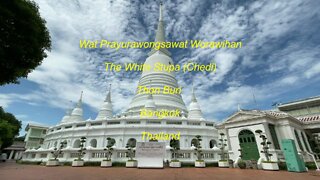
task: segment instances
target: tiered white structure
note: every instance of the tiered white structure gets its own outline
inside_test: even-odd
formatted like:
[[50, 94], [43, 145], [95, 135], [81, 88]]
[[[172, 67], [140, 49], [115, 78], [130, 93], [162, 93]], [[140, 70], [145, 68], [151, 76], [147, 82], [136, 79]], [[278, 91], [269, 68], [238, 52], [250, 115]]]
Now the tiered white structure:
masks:
[[[206, 162], [217, 162], [220, 158], [218, 154], [220, 150], [217, 146], [218, 138], [218, 130], [224, 133], [227, 140], [227, 148], [229, 157], [235, 161], [239, 160], [240, 152], [237, 150], [242, 149], [242, 159], [247, 160], [254, 159], [261, 163], [265, 157], [261, 152], [262, 148], [260, 136], [254, 131], [261, 130], [271, 143], [270, 148], [273, 161], [284, 161], [284, 157], [281, 143], [281, 139], [294, 139], [298, 152], [303, 156], [305, 161], [311, 161], [313, 148], [308, 141], [316, 137], [320, 140], [320, 97], [317, 97], [281, 105], [278, 111], [241, 110], [239, 106], [237, 112], [218, 125], [213, 122], [204, 119], [200, 106], [196, 98], [194, 88], [192, 92], [191, 103], [187, 109], [180, 94], [142, 94], [136, 93], [127, 110], [116, 116], [112, 114], [111, 86], [95, 120], [84, 120], [82, 106], [82, 91], [79, 101], [74, 109], [68, 111], [59, 124], [49, 128], [40, 149], [28, 149], [24, 155], [22, 160], [31, 161], [46, 161], [53, 156], [49, 153], [62, 142], [66, 140], [67, 146], [58, 160], [63, 161], [72, 161], [77, 155], [80, 143], [79, 139], [83, 136], [87, 138], [85, 161], [101, 161], [105, 154], [103, 150], [107, 144], [107, 137], [112, 138], [116, 141], [112, 161], [126, 161], [126, 144], [149, 140], [142, 138], [142, 132], [159, 133], [180, 133], [180, 150], [178, 159], [183, 162], [194, 161], [193, 144], [197, 143], [194, 137], [198, 135], [202, 136], [203, 157]], [[179, 87], [174, 73], [149, 71], [144, 71], [139, 81], [139, 86], [144, 86], [150, 88], [162, 88], [167, 85], [174, 89]], [[155, 63], [174, 64], [170, 52], [166, 49], [152, 50], [145, 62], [153, 68]], [[170, 110], [180, 110], [181, 114], [177, 117], [166, 117], [162, 119], [155, 117], [140, 117], [141, 108], [154, 111], [163, 109]], [[29, 127], [26, 139], [27, 144], [41, 144], [39, 140], [42, 135], [43, 129]], [[165, 35], [162, 9], [160, 5], [160, 12], [155, 41], [164, 43]], [[165, 159], [171, 160], [170, 141], [165, 141], [167, 148]], [[320, 149], [320, 142], [318, 148]]]
[[[64, 150], [64, 154], [60, 161], [71, 161], [76, 157], [79, 144], [79, 138], [83, 136], [87, 137], [87, 152], [84, 158], [87, 161], [99, 161], [103, 159], [107, 136], [116, 140], [115, 149], [116, 153], [113, 154], [112, 161], [124, 161], [128, 159], [125, 157], [126, 145], [129, 141], [141, 142], [142, 141], [150, 141], [146, 139], [142, 140], [142, 132], [159, 133], [181, 133], [180, 144], [181, 154], [180, 159], [183, 161], [192, 161], [197, 157], [194, 157], [192, 144], [195, 143], [193, 139], [197, 135], [201, 135], [203, 140], [202, 145], [205, 159], [208, 161], [216, 161], [219, 159], [218, 152], [211, 149], [216, 145], [218, 134], [213, 121], [205, 120], [202, 115], [199, 104], [198, 104], [193, 90], [192, 96], [192, 100], [189, 112], [180, 94], [139, 94], [138, 90], [126, 111], [116, 116], [112, 114], [111, 88], [110, 88], [95, 120], [84, 120], [82, 106], [82, 93], [76, 106], [70, 114], [69, 110], [58, 125], [49, 128], [43, 144], [39, 150], [28, 150], [24, 158], [25, 159], [41, 160], [45, 161], [51, 157], [50, 151], [62, 141], [67, 141], [67, 146]], [[162, 91], [164, 86], [169, 86], [172, 88], [179, 88], [178, 83], [173, 72], [169, 73], [164, 71], [160, 72], [150, 71], [143, 71], [139, 82], [139, 86], [145, 86], [149, 88], [161, 88]], [[174, 64], [170, 52], [166, 49], [152, 50], [144, 63], [151, 66], [152, 70], [155, 63], [170, 64]], [[181, 113], [179, 117], [165, 117], [162, 119], [155, 117], [140, 117], [141, 109], [155, 110], [180, 110]], [[165, 34], [162, 9], [161, 5], [158, 25], [155, 42], [165, 42]], [[167, 148], [167, 155], [166, 159], [171, 160], [170, 141], [165, 141]]]

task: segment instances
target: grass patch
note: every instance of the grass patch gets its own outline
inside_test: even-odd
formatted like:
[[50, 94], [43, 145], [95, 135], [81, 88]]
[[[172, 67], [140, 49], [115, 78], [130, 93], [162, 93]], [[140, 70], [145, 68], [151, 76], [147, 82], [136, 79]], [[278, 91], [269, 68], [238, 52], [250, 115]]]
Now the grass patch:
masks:
[[85, 161], [84, 166], [100, 166], [101, 164], [101, 162], [86, 162]]
[[57, 159], [49, 159], [49, 161], [60, 161]]
[[113, 162], [112, 165], [114, 167], [125, 167], [126, 165], [126, 163], [124, 162]]
[[181, 162], [181, 167], [194, 167], [194, 163], [188, 162]]
[[74, 161], [85, 161], [82, 159], [74, 159]]
[[271, 161], [262, 161], [262, 163], [277, 163], [279, 162]]
[[72, 162], [63, 162], [63, 164], [62, 162], [63, 166], [71, 166], [72, 164]]
[[36, 162], [32, 161], [23, 161], [19, 160], [21, 161], [15, 161], [19, 164], [30, 165], [39, 165], [43, 162], [41, 161], [34, 161]]
[[309, 170], [313, 170], [317, 169], [316, 164], [313, 162], [305, 162], [305, 165]]
[[211, 162], [209, 163], [210, 162], [206, 163], [206, 167], [218, 167], [218, 163], [216, 162]]
[[286, 162], [278, 162], [279, 169], [282, 170], [287, 170], [287, 167]]

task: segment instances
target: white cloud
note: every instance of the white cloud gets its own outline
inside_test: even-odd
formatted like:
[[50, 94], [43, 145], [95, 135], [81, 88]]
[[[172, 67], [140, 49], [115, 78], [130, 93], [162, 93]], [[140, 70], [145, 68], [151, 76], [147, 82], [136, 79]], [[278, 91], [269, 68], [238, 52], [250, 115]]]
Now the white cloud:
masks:
[[[310, 30], [312, 26], [307, 21], [317, 14], [314, 2], [296, 0], [292, 1], [262, 1], [235, 3], [228, 1], [221, 3], [212, 3], [201, 1], [181, 1], [174, 2], [165, 2], [165, 19], [167, 39], [171, 41], [198, 39], [210, 41], [227, 40], [234, 41], [239, 40], [243, 41], [243, 49], [186, 49], [175, 53], [173, 58], [176, 64], [181, 64], [189, 60], [207, 64], [213, 60], [217, 65], [216, 73], [176, 74], [180, 85], [184, 87], [183, 94], [184, 101], [189, 104], [191, 95], [191, 81], [197, 88], [196, 93], [204, 111], [209, 118], [215, 117], [215, 113], [224, 113], [236, 108], [238, 103], [244, 106], [252, 103], [252, 91], [254, 91], [257, 101], [263, 101], [290, 90], [284, 86], [293, 88], [299, 86], [297, 82], [306, 83], [305, 79], [316, 82], [315, 78], [319, 71], [319, 46], [313, 46], [309, 45], [308, 35], [298, 34], [299, 38], [295, 37], [294, 33]], [[41, 66], [29, 75], [28, 80], [38, 84], [40, 88], [28, 94], [20, 94], [12, 93], [0, 95], [0, 103], [6, 107], [14, 102], [45, 103], [64, 109], [68, 108], [70, 100], [77, 101], [82, 90], [84, 91], [84, 102], [96, 111], [104, 99], [108, 85], [112, 82], [112, 97], [115, 111], [122, 111], [127, 108], [135, 91], [140, 74], [136, 73], [132, 74], [105, 72], [104, 61], [110, 61], [118, 63], [131, 62], [143, 62], [146, 57], [146, 50], [128, 49], [116, 51], [108, 49], [100, 50], [87, 50], [79, 48], [79, 39], [126, 41], [149, 41], [154, 39], [155, 27], [158, 17], [158, 4], [154, 2], [137, 3], [130, 1], [106, 1], [102, 0], [64, 1], [55, 0], [49, 1], [38, 1], [41, 14], [46, 20], [52, 38], [53, 48]], [[286, 39], [289, 34], [292, 39]]]
[[310, 68], [306, 71], [305, 70], [305, 75], [307, 78], [311, 78], [315, 76], [316, 75], [320, 74], [320, 63], [318, 63], [316, 64]]
[[292, 84], [296, 84], [298, 82], [299, 78], [295, 76], [288, 76], [286, 77], [285, 77], [278, 82], [281, 84], [285, 84], [283, 85]]
[[2, 108], [7, 108], [13, 101], [13, 99], [9, 96], [5, 94], [0, 94], [0, 106], [4, 107]]

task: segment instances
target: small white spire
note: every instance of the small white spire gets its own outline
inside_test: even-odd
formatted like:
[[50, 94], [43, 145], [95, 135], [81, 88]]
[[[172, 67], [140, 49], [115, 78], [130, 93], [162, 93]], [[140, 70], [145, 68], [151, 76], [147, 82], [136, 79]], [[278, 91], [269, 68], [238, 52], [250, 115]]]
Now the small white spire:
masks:
[[113, 114], [112, 115], [112, 110], [111, 93], [111, 84], [109, 84], [109, 90], [104, 101], [104, 102], [101, 107], [96, 118], [96, 120], [100, 120], [112, 118]]
[[191, 102], [189, 108], [188, 118], [193, 119], [197, 119], [202, 120], [203, 118], [203, 117], [200, 107], [198, 103], [195, 95], [193, 83], [192, 84], [192, 97]]
[[165, 32], [163, 18], [163, 7], [162, 3], [160, 3], [159, 14], [159, 19], [158, 26], [157, 28], [155, 41], [158, 42], [165, 42]]
[[68, 105], [69, 107], [67, 108], [66, 113], [63, 117], [60, 123], [64, 123], [67, 122], [70, 118], [72, 112], [72, 108], [70, 106], [73, 106], [72, 105], [72, 101], [68, 101], [71, 103]]
[[80, 99], [79, 100], [76, 107], [80, 108], [82, 105], [82, 101], [83, 91], [81, 91]]
[[191, 101], [193, 102], [197, 102], [197, 100], [195, 96], [194, 90], [194, 86], [192, 84], [192, 97]]
[[164, 3], [160, 2], [159, 15], [159, 21], [163, 21], [163, 4]]
[[67, 116], [70, 116], [72, 111], [72, 106], [71, 108], [72, 104], [72, 102], [70, 99], [69, 104], [69, 108], [67, 108], [66, 113]]
[[107, 95], [105, 99], [105, 102], [107, 102], [111, 103], [111, 82], [109, 85], [109, 93], [108, 91]]
[[[165, 30], [163, 18], [163, 5], [161, 1], [159, 9], [159, 19], [158, 26], [156, 32], [155, 42], [165, 42]], [[168, 50], [164, 48], [160, 48], [159, 50], [153, 49], [151, 51], [148, 55], [150, 56], [155, 53], [157, 52], [161, 52], [166, 55], [169, 56], [171, 56], [171, 54]]]

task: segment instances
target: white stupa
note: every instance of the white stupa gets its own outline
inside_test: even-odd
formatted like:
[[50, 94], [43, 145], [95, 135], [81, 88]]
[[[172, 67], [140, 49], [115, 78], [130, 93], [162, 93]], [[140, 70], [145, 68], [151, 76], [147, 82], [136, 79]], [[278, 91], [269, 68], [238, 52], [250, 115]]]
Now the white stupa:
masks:
[[[317, 110], [320, 106], [320, 97], [314, 97], [281, 105], [277, 108], [296, 114], [304, 113], [297, 118], [287, 113], [279, 111], [244, 110], [240, 109], [217, 126], [213, 121], [204, 119], [199, 102], [196, 98], [193, 86], [191, 100], [188, 110], [180, 94], [142, 94], [136, 93], [131, 102], [128, 109], [114, 116], [111, 98], [111, 87], [98, 112], [96, 119], [83, 119], [82, 98], [82, 92], [79, 100], [74, 110], [69, 110], [58, 124], [47, 129], [35, 125], [27, 125], [28, 133], [25, 140], [27, 149], [23, 156], [23, 160], [34, 162], [43, 162], [53, 157], [51, 153], [61, 142], [67, 142], [58, 161], [72, 162], [78, 156], [81, 137], [86, 137], [86, 154], [83, 159], [90, 162], [101, 162], [106, 154], [104, 150], [107, 144], [107, 138], [115, 142], [113, 149], [112, 161], [122, 162], [126, 161], [126, 144], [132, 144], [151, 141], [149, 134], [153, 137], [160, 137], [164, 134], [177, 135], [180, 148], [177, 158], [182, 162], [194, 162], [198, 158], [194, 155], [195, 145], [199, 143], [195, 137], [201, 135], [202, 157], [205, 162], [219, 162], [221, 150], [217, 145], [218, 140], [223, 138], [218, 136], [218, 127], [219, 133], [223, 132], [226, 143], [226, 150], [229, 158], [237, 162], [240, 156], [244, 160], [255, 160], [259, 163], [264, 161], [265, 156], [262, 150], [261, 139], [255, 132], [262, 131], [271, 143], [270, 150], [272, 157], [271, 161], [276, 161], [284, 159], [280, 144], [282, 139], [294, 140], [298, 151], [305, 161], [312, 161], [311, 147], [308, 141], [308, 130], [312, 130], [319, 135], [320, 115]], [[166, 86], [173, 88], [179, 87], [174, 73], [149, 71], [144, 71], [141, 76], [138, 85], [150, 88], [162, 88]], [[153, 68], [156, 62], [173, 66], [174, 62], [168, 49], [152, 49], [145, 63]], [[167, 110], [180, 112], [179, 116], [160, 118], [153, 114], [149, 116], [141, 116], [142, 109], [153, 111]], [[155, 41], [164, 42], [165, 36], [162, 4], [160, 10], [158, 26]], [[166, 155], [162, 157], [164, 161], [173, 159], [170, 144], [170, 139], [165, 140], [158, 138], [160, 142], [165, 142]], [[204, 104], [213, 108], [215, 104]], [[230, 167], [226, 161], [221, 164]], [[143, 139], [142, 134], [148, 134]], [[41, 144], [40, 149], [36, 146]]]
[[[144, 64], [150, 65], [151, 69], [150, 71], [143, 71], [141, 78], [140, 78], [138, 86], [145, 86], [151, 88], [161, 88], [161, 92], [164, 86], [169, 86], [172, 88], [179, 88], [178, 83], [175, 77], [175, 72], [157, 71], [153, 71], [155, 64], [159, 63], [167, 65], [175, 65], [171, 57], [171, 53], [167, 49], [161, 48], [159, 50], [153, 49], [151, 51], [148, 55], [149, 55]], [[165, 109], [172, 110], [178, 109], [187, 113], [187, 109], [184, 103], [180, 94], [154, 94], [153, 97], [157, 110], [161, 109]], [[138, 94], [138, 88], [136, 92], [137, 92], [129, 106], [129, 109], [126, 111], [135, 112], [134, 115], [138, 114], [141, 108], [143, 108], [148, 97], [148, 94]], [[156, 34], [155, 42], [165, 42], [165, 30], [164, 26], [162, 9], [162, 5], [160, 5], [160, 9], [158, 26]]]
[[[111, 87], [109, 90], [99, 110], [95, 120], [90, 119], [86, 120], [83, 119], [82, 100], [82, 92], [78, 102], [75, 108], [64, 116], [59, 124], [48, 129], [48, 132], [44, 139], [41, 152], [46, 152], [55, 145], [63, 141], [69, 142], [66, 146], [68, 151], [65, 151], [66, 161], [73, 160], [72, 153], [77, 153], [77, 149], [80, 145], [79, 138], [83, 136], [87, 138], [86, 147], [88, 146], [86, 160], [95, 161], [100, 161], [103, 157], [103, 150], [106, 145], [106, 139], [109, 137], [115, 139], [115, 151], [113, 160], [118, 161], [125, 161], [125, 147], [128, 142], [145, 142], [151, 140], [146, 138], [142, 140], [142, 132], [147, 132], [153, 134], [180, 134], [180, 149], [184, 152], [182, 157], [188, 160], [193, 159], [193, 153], [190, 147], [196, 135], [201, 135], [203, 140], [202, 143], [203, 151], [207, 157], [219, 157], [213, 154], [212, 148], [209, 142], [215, 140], [217, 143], [218, 135], [213, 121], [204, 120], [193, 90], [192, 99], [189, 110], [188, 110], [182, 98], [181, 94], [140, 94], [137, 92], [129, 105], [128, 109], [116, 115], [113, 114], [113, 107], [111, 99]], [[178, 83], [175, 77], [175, 73], [163, 71], [158, 72], [154, 71], [143, 71], [138, 86], [144, 86], [150, 88], [159, 88], [163, 89], [164, 85], [173, 88], [179, 88]], [[152, 70], [156, 62], [169, 65], [175, 64], [168, 49], [163, 49], [156, 50], [152, 49], [145, 63], [151, 66]], [[158, 118], [157, 116], [143, 117], [140, 116], [141, 109], [146, 109], [152, 111], [157, 111], [164, 110], [181, 112], [179, 116]], [[155, 41], [160, 42], [165, 42], [165, 34], [163, 16], [163, 8], [160, 4], [160, 10], [158, 26]], [[171, 155], [170, 148], [167, 148], [167, 152], [166, 159], [171, 159]], [[170, 147], [170, 140], [158, 140], [166, 143], [166, 147]]]

